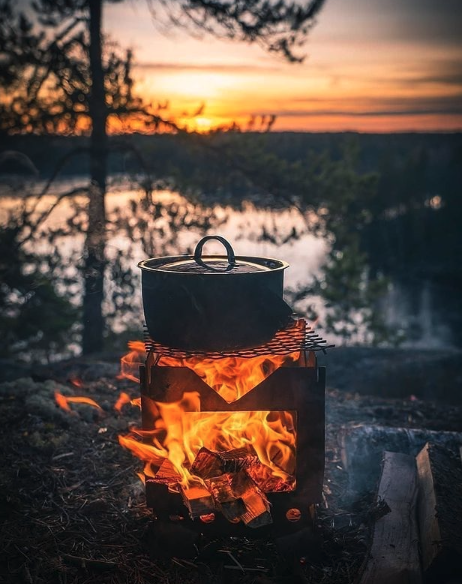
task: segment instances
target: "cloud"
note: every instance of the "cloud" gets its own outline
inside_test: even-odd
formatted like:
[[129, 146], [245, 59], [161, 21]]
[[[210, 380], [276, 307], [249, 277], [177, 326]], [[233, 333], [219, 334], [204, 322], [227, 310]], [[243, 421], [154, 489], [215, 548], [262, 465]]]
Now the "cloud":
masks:
[[[338, 117], [353, 117], [357, 118], [372, 117], [392, 117], [436, 115], [441, 116], [453, 116], [462, 115], [462, 94], [451, 96], [440, 96], [405, 98], [369, 98], [365, 97], [360, 100], [356, 98], [344, 98], [333, 101], [329, 100], [307, 98], [302, 100], [294, 100], [293, 103], [305, 103], [307, 107], [300, 107], [290, 110], [273, 107], [272, 112], [277, 114], [278, 118], [291, 117], [315, 117], [319, 116]], [[324, 103], [326, 107], [308, 107]], [[260, 115], [270, 112], [261, 111]]]
[[192, 63], [170, 62], [141, 62], [134, 65], [134, 69], [141, 69], [147, 71], [193, 71], [213, 73], [253, 73], [257, 72], [262, 73], [266, 72], [273, 73], [282, 71], [282, 66], [272, 65], [246, 64], [234, 63]]

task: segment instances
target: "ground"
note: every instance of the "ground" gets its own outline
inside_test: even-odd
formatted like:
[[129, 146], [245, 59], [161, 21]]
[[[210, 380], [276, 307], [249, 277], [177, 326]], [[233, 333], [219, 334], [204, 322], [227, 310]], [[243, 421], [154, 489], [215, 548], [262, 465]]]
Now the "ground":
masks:
[[[192, 559], [160, 559], [153, 541], [151, 512], [145, 507], [144, 488], [136, 474], [142, 465], [118, 445], [117, 435], [127, 431], [129, 424], [139, 424], [140, 414], [138, 407], [125, 405], [120, 414], [113, 408], [119, 394], [123, 390], [137, 397], [137, 384], [116, 378], [114, 364], [75, 364], [48, 371], [50, 379], [38, 382], [27, 378], [0, 384], [1, 424], [0, 447], [3, 464], [0, 470], [0, 513], [2, 521], [0, 547], [0, 581], [7, 583], [47, 584], [124, 583], [214, 584], [240, 582], [259, 584], [292, 583], [296, 582], [342, 584], [354, 581], [366, 553], [370, 527], [378, 510], [372, 506], [373, 492], [355, 501], [348, 492], [347, 476], [340, 459], [337, 437], [340, 426], [352, 422], [378, 423], [389, 426], [420, 427], [441, 430], [462, 430], [462, 408], [423, 401], [413, 398], [390, 400], [356, 395], [331, 389], [327, 391], [326, 472], [323, 503], [319, 505], [316, 525], [303, 553], [291, 558], [271, 541], [229, 540], [196, 542], [198, 550]], [[55, 390], [67, 395], [84, 395], [99, 402], [101, 410], [86, 405], [72, 404], [71, 414], [59, 409], [54, 400]]]

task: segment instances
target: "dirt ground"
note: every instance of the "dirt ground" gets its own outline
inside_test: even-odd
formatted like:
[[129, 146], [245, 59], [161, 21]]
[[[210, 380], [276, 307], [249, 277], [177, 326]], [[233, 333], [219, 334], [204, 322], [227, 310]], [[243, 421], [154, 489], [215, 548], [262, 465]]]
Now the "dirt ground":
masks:
[[[22, 379], [0, 384], [1, 423], [0, 430], [1, 467], [0, 472], [0, 581], [6, 583], [45, 584], [124, 583], [213, 584], [241, 582], [252, 584], [315, 583], [345, 584], [354, 582], [366, 553], [371, 523], [377, 514], [373, 507], [373, 492], [353, 501], [347, 490], [347, 474], [342, 465], [337, 440], [339, 427], [350, 422], [365, 422], [393, 426], [462, 431], [462, 408], [422, 401], [414, 398], [391, 400], [354, 395], [334, 390], [327, 391], [326, 466], [323, 503], [319, 505], [315, 528], [306, 541], [303, 553], [288, 555], [269, 538], [253, 541], [246, 539], [207, 540], [203, 537], [194, 542], [196, 554], [190, 559], [160, 557], [159, 546], [153, 543], [153, 517], [145, 503], [144, 488], [136, 474], [142, 464], [119, 445], [117, 435], [128, 431], [130, 424], [140, 424], [140, 413], [137, 407], [125, 405], [120, 413], [113, 409], [121, 390], [137, 398], [139, 388], [132, 382], [115, 378], [113, 364], [99, 364], [90, 375], [80, 372], [79, 387], [75, 386], [77, 363], [73, 367], [59, 368], [45, 381]], [[72, 404], [70, 413], [59, 409], [54, 398], [55, 390], [67, 395], [84, 395], [98, 402], [102, 409], [80, 404]]]

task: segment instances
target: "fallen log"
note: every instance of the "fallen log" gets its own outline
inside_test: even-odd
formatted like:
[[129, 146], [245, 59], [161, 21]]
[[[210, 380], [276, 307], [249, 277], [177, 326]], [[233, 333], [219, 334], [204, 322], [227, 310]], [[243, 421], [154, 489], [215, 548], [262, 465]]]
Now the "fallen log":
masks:
[[370, 492], [375, 490], [380, 474], [382, 456], [384, 451], [399, 452], [416, 456], [427, 442], [438, 443], [457, 452], [462, 442], [462, 433], [452, 432], [438, 432], [430, 430], [399, 428], [359, 424], [341, 426], [339, 437], [342, 461], [348, 473], [349, 489], [356, 492]]
[[382, 506], [387, 505], [387, 512], [374, 522], [372, 543], [359, 584], [420, 584], [422, 580], [418, 547], [419, 543], [416, 513], [418, 485], [415, 459], [411, 455], [389, 452], [384, 452], [382, 471], [377, 494], [377, 504]]
[[440, 583], [462, 577], [462, 466], [460, 456], [438, 445], [427, 443], [416, 458], [417, 464], [419, 487], [418, 516], [421, 540], [422, 562], [426, 582]]

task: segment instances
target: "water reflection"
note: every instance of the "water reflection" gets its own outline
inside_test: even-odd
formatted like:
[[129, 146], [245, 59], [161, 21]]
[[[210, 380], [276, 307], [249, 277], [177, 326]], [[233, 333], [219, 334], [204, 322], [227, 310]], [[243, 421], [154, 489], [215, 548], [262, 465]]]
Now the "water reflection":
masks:
[[[219, 233], [231, 242], [237, 255], [276, 257], [289, 263], [290, 267], [284, 274], [289, 303], [298, 298], [294, 291], [305, 289], [320, 271], [330, 247], [327, 240], [309, 230], [306, 219], [295, 209], [274, 209], [244, 201], [239, 207], [217, 204], [204, 204], [187, 199], [178, 193], [166, 190], [154, 191], [147, 200], [144, 191], [121, 184], [107, 195], [107, 253], [108, 263], [105, 311], [110, 326], [117, 332], [127, 328], [138, 329], [143, 320], [139, 279], [140, 275], [136, 265], [140, 260], [150, 257], [191, 253], [199, 239], [208, 234]], [[384, 311], [387, 322], [398, 328], [406, 329], [407, 345], [429, 348], [450, 346], [453, 340], [447, 321], [436, 317], [435, 291], [429, 283], [413, 288], [408, 283], [393, 282], [386, 297], [378, 309]], [[85, 211], [86, 197], [74, 197], [65, 200], [44, 222], [37, 237], [27, 244], [38, 253], [54, 252], [61, 260], [61, 290], [69, 295], [76, 305], [80, 304], [82, 290], [77, 278], [82, 262], [83, 235], [86, 225]], [[320, 297], [313, 296], [302, 299], [300, 294], [300, 300], [295, 303], [296, 309], [305, 313], [313, 309], [319, 316], [319, 326], [322, 327], [325, 309]], [[1, 198], [0, 223], [4, 223], [7, 216], [18, 204], [18, 197], [5, 195]], [[47, 195], [41, 199], [34, 212], [40, 214], [50, 207], [56, 198]], [[80, 182], [76, 180], [57, 183], [57, 190], [79, 187]], [[213, 253], [222, 253], [221, 245], [211, 242], [207, 250]], [[329, 337], [329, 341], [340, 343], [342, 340]], [[353, 341], [361, 341], [361, 331]]]

